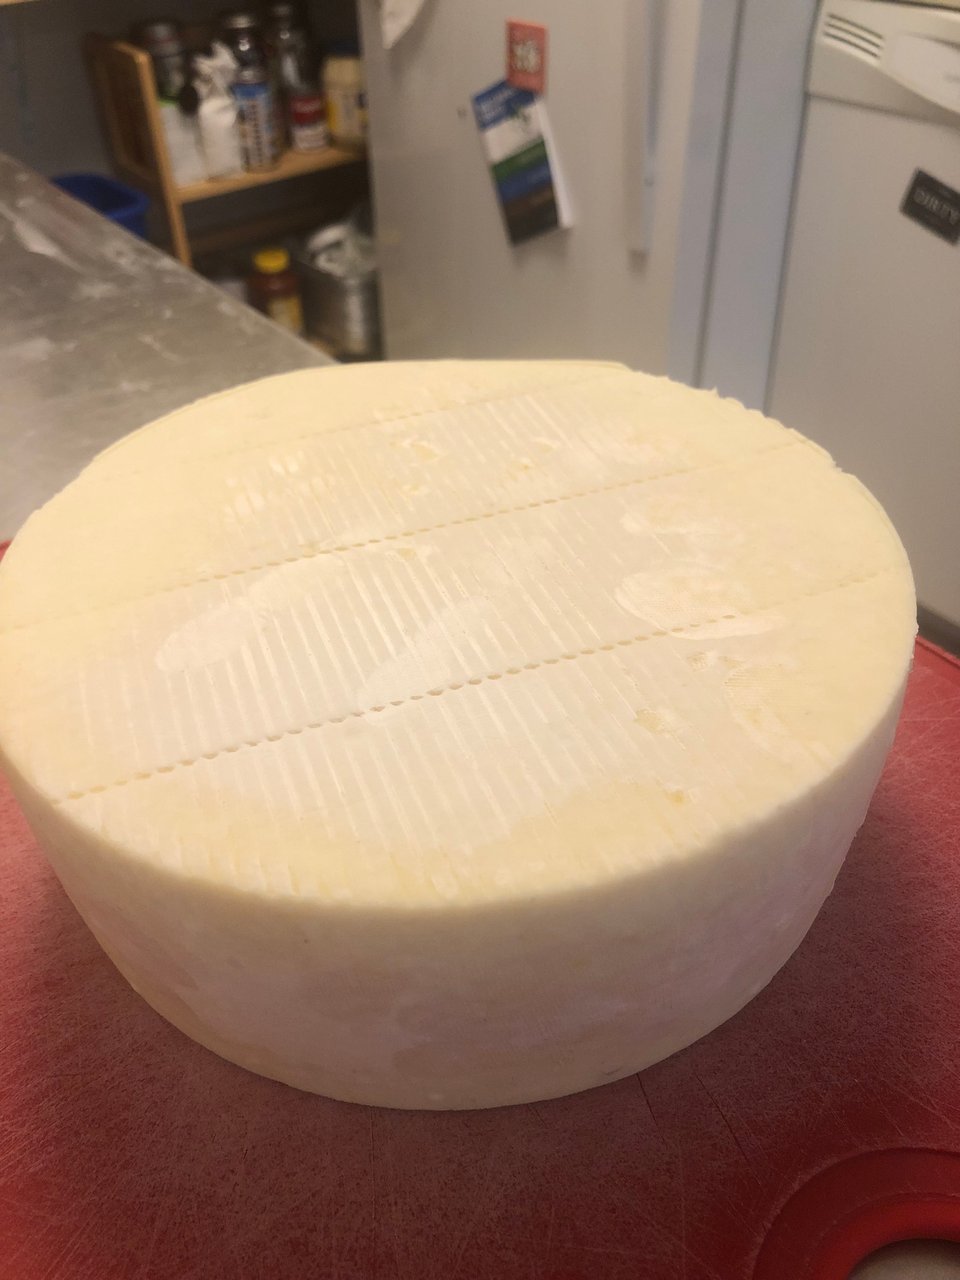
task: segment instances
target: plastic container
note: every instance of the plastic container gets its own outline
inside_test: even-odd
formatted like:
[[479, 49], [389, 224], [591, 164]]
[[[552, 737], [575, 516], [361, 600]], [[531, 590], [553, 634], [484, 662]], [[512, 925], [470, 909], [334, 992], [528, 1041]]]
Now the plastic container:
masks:
[[284, 248], [269, 248], [258, 251], [253, 258], [254, 271], [248, 282], [248, 297], [250, 304], [280, 325], [299, 335], [303, 333], [303, 318], [298, 277], [291, 267], [290, 254]]
[[137, 236], [146, 239], [146, 216], [149, 205], [149, 198], [139, 191], [111, 177], [93, 173], [72, 173], [51, 178], [52, 184]]
[[367, 136], [367, 107], [363, 63], [355, 47], [347, 45], [336, 45], [325, 61], [323, 69], [323, 85], [327, 106], [327, 119], [332, 142], [345, 147], [364, 147]]

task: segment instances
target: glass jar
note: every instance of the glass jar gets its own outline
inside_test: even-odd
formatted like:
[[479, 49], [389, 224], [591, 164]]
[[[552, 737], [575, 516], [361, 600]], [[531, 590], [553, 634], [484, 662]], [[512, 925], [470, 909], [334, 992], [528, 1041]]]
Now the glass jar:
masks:
[[253, 259], [254, 270], [248, 281], [248, 297], [250, 304], [280, 325], [299, 335], [303, 333], [303, 318], [298, 278], [291, 265], [289, 252], [282, 248], [267, 248], [257, 252]]

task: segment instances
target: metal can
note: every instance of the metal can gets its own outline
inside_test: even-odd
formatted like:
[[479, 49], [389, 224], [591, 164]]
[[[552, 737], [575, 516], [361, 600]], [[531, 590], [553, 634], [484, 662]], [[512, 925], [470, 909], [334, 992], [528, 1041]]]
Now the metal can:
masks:
[[326, 118], [326, 109], [324, 100], [321, 94], [314, 90], [306, 89], [288, 90], [287, 102], [292, 146], [297, 151], [306, 152], [319, 150], [328, 146], [330, 141]]
[[367, 236], [360, 240], [368, 246], [362, 254], [348, 247], [351, 241], [356, 245], [357, 241], [349, 223], [338, 223], [322, 229], [311, 236], [299, 258], [298, 265], [303, 296], [306, 330], [340, 360], [348, 361], [377, 359], [381, 349], [378, 279], [372, 243]]

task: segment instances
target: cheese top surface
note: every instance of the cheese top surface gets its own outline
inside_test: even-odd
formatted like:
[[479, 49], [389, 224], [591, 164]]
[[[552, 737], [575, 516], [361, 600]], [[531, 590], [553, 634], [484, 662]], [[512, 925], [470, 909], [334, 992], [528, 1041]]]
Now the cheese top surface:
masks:
[[601, 363], [437, 362], [309, 370], [260, 381], [192, 405], [121, 440], [27, 522], [0, 566], [0, 759], [26, 787], [120, 857], [241, 893], [389, 907], [474, 906], [560, 893], [699, 858], [822, 785], [874, 730], [901, 689], [915, 630], [912, 580], [900, 541], [872, 496], [805, 438], [718, 396]]

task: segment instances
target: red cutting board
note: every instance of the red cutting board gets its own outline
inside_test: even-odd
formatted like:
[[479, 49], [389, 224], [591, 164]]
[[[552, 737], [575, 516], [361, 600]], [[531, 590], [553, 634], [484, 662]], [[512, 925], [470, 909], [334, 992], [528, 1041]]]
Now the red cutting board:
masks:
[[960, 1128], [960, 665], [921, 643], [895, 748], [835, 891], [794, 959], [744, 1011], [708, 1038], [638, 1076], [568, 1099], [489, 1112], [419, 1113], [375, 1110], [309, 1096], [237, 1069], [189, 1041], [141, 1002], [102, 955], [43, 860], [8, 793], [0, 789], [0, 1276], [5, 1280], [651, 1280], [841, 1280], [857, 1257], [889, 1239], [927, 1234], [960, 1238]]

